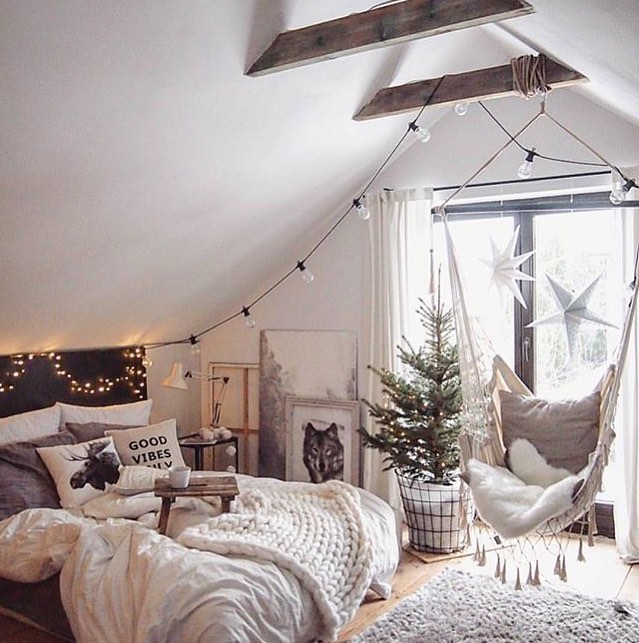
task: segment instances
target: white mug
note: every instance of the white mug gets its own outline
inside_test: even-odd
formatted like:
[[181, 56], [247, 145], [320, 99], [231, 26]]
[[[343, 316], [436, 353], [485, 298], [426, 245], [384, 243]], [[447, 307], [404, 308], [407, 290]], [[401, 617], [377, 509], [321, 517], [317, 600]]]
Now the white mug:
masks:
[[169, 482], [171, 487], [176, 488], [185, 488], [188, 486], [190, 477], [191, 469], [187, 466], [174, 466], [169, 469]]

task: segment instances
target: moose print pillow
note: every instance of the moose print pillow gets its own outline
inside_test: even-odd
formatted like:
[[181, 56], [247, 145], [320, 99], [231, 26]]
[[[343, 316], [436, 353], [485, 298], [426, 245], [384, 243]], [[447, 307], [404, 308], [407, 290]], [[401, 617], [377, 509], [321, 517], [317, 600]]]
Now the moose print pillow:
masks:
[[80, 507], [86, 502], [108, 491], [118, 480], [121, 463], [112, 439], [108, 437], [78, 444], [41, 447], [37, 450], [55, 483], [62, 508]]

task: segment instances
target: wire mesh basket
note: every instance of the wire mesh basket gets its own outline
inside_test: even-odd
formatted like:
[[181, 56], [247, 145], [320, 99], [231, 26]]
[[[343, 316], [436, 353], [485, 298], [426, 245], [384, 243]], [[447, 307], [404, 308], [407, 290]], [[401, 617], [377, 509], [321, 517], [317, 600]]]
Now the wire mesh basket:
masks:
[[407, 477], [396, 471], [400, 492], [408, 526], [409, 544], [417, 551], [448, 553], [463, 550], [469, 543], [469, 532], [467, 528], [472, 522], [474, 515], [474, 509], [469, 488], [460, 480], [450, 486], [418, 481]]

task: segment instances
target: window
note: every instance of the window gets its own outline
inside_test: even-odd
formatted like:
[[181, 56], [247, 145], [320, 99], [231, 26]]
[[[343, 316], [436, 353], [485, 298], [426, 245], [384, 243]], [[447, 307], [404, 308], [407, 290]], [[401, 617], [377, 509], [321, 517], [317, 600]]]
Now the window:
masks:
[[[562, 308], [557, 302], [547, 275], [567, 291], [578, 294], [598, 278], [586, 306], [599, 318], [618, 326], [621, 322], [621, 291], [623, 277], [618, 263], [612, 209], [607, 194], [588, 194], [579, 196], [458, 205], [447, 208], [452, 236], [459, 255], [469, 310], [478, 317], [495, 350], [507, 361], [530, 390], [540, 397], [570, 397], [579, 396], [592, 389], [610, 361], [610, 355], [618, 340], [618, 330], [612, 327], [588, 322], [573, 314], [565, 324], [561, 318]], [[490, 270], [486, 263], [492, 256], [491, 243], [503, 251], [518, 225], [519, 233], [516, 256], [535, 251], [518, 269], [534, 277], [536, 281], [517, 281], [526, 304], [525, 308], [516, 303], [511, 293], [490, 283]], [[443, 248], [443, 226], [436, 224], [436, 247]], [[578, 321], [578, 330], [569, 340], [566, 330], [577, 326]]]

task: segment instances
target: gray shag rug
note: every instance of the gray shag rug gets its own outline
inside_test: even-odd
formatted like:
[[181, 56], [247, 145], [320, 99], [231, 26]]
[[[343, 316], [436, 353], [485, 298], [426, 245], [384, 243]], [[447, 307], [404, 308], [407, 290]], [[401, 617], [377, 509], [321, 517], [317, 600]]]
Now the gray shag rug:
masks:
[[389, 643], [393, 642], [414, 643], [506, 642], [511, 643], [639, 643], [639, 604], [599, 599], [572, 592], [554, 589], [548, 585], [537, 587], [526, 586], [520, 591], [509, 585], [504, 585], [492, 577], [475, 575], [453, 569], [447, 569], [384, 616], [359, 636], [353, 639], [351, 643]]

